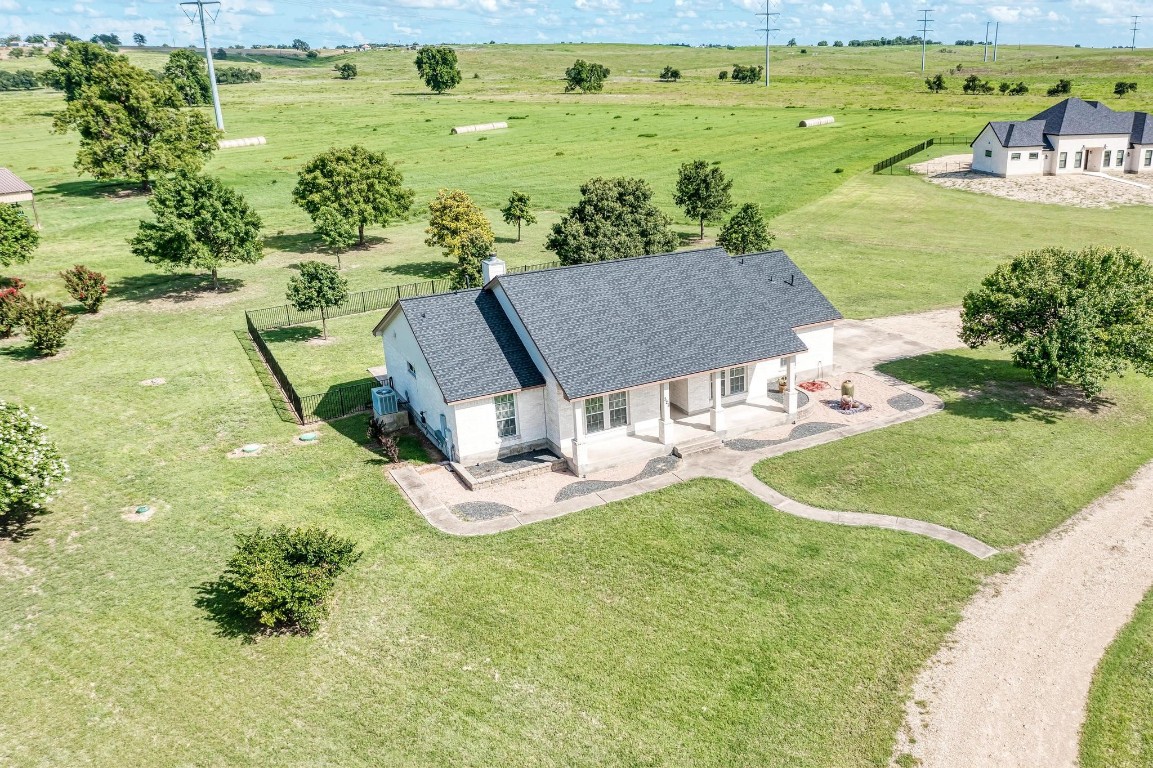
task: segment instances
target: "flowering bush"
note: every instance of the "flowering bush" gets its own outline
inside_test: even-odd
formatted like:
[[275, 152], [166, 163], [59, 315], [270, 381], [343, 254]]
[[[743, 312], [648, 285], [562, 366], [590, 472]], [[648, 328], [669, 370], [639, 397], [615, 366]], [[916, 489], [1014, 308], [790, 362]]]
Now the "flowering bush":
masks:
[[84, 305], [89, 313], [97, 313], [108, 292], [105, 276], [82, 265], [76, 265], [71, 269], [61, 272], [60, 276], [64, 279], [67, 289], [72, 298]]
[[21, 315], [26, 299], [20, 291], [19, 285], [11, 287], [0, 287], [0, 338], [6, 338], [12, 335], [14, 331], [21, 323]]
[[8, 533], [23, 526], [31, 517], [42, 512], [44, 507], [58, 491], [60, 484], [67, 482], [68, 466], [47, 436], [47, 430], [20, 406], [0, 400], [0, 533]]
[[37, 297], [31, 297], [24, 300], [20, 315], [20, 322], [29, 341], [35, 350], [43, 356], [54, 356], [64, 345], [65, 337], [76, 322], [76, 316], [69, 313], [60, 303]]

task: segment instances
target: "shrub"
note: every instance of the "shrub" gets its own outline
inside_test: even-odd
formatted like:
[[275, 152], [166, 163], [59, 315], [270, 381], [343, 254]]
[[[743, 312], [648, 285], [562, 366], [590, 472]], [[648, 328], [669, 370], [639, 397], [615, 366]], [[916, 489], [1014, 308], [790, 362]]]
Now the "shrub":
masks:
[[728, 79], [729, 75], [728, 70], [723, 70], [718, 73], [718, 79], [723, 81]]
[[358, 74], [358, 69], [356, 65], [351, 63], [342, 63], [333, 68], [337, 72], [340, 79], [349, 80], [355, 79]]
[[108, 291], [105, 276], [82, 265], [75, 265], [72, 269], [61, 272], [60, 276], [64, 279], [67, 289], [71, 297], [82, 304], [89, 313], [96, 313], [105, 299]]
[[60, 303], [37, 297], [29, 297], [24, 302], [19, 314], [21, 326], [34, 349], [42, 356], [54, 356], [64, 345], [65, 338], [76, 321], [76, 317], [68, 312]]
[[237, 534], [237, 550], [229, 560], [221, 581], [234, 592], [243, 611], [266, 628], [303, 632], [313, 632], [327, 613], [326, 601], [334, 588], [337, 577], [353, 565], [361, 555], [355, 551], [355, 543], [318, 528], [292, 529], [281, 526], [267, 533], [259, 529], [252, 534]]
[[262, 78], [261, 73], [257, 70], [249, 68], [231, 67], [225, 67], [216, 70], [216, 80], [218, 84], [237, 84], [255, 82], [260, 82]]
[[24, 408], [0, 399], [0, 532], [7, 534], [21, 527], [33, 516], [42, 512], [44, 505], [57, 493], [59, 485], [67, 481], [68, 466], [53, 443], [47, 437], [47, 430], [32, 417]]
[[12, 335], [16, 328], [21, 325], [21, 315], [26, 299], [18, 287], [5, 287], [0, 289], [0, 338], [7, 338]]
[[1029, 92], [1028, 86], [1022, 82], [1018, 82], [1017, 84], [1011, 87], [1008, 91], [1009, 95], [1023, 95]]
[[16, 71], [0, 71], [0, 91], [12, 91], [31, 90], [40, 88], [42, 84], [36, 73], [30, 70], [18, 70]]
[[1064, 95], [1068, 95], [1071, 93], [1072, 81], [1067, 79], [1060, 79], [1057, 84], [1047, 89], [1047, 95], [1051, 97]]

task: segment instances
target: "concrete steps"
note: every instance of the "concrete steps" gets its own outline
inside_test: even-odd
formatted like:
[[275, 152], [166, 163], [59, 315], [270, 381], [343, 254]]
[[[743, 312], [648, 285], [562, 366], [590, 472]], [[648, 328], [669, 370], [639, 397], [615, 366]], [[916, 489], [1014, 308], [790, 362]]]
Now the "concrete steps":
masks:
[[702, 453], [722, 447], [723, 444], [721, 438], [714, 434], [711, 434], [681, 443], [674, 447], [673, 454], [679, 458], [683, 458], [690, 455]]

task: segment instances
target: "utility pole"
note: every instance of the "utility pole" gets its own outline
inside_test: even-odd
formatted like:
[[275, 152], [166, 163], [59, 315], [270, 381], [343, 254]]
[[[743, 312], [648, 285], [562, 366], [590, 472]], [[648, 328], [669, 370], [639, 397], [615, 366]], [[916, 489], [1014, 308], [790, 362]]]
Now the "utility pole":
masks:
[[1131, 29], [1132, 33], [1132, 40], [1131, 49], [1136, 51], [1136, 35], [1139, 30], [1138, 22], [1141, 17], [1136, 15], [1132, 16], [1132, 25]]
[[983, 40], [984, 52], [983, 58], [983, 62], [988, 62], [988, 51], [989, 43], [988, 39], [989, 35], [988, 34], [991, 22], [987, 21], [986, 24], [986, 32]]
[[765, 32], [765, 87], [769, 87], [770, 83], [770, 37], [772, 33], [779, 31], [779, 28], [774, 28], [770, 25], [779, 17], [779, 13], [771, 12], [770, 7], [771, 0], [765, 0], [765, 12], [756, 14], [756, 15], [765, 17], [765, 27], [759, 31]]
[[[214, 23], [220, 12], [220, 0], [191, 0], [180, 3], [181, 9], [193, 24], [198, 16], [201, 29], [214, 108], [217, 128], [222, 131], [225, 129], [215, 74], [214, 63], [206, 31], [205, 6], [217, 6], [216, 10], [212, 17]], [[195, 11], [190, 12], [189, 6], [195, 7]]]
[[927, 36], [928, 32], [933, 31], [928, 27], [932, 20], [928, 15], [932, 13], [932, 9], [922, 9], [918, 11], [921, 15], [919, 22], [921, 26], [922, 46], [922, 64], [921, 71], [925, 73], [926, 67], [926, 56]]
[[993, 50], [993, 61], [996, 62], [997, 60], [997, 53], [999, 34], [999, 22], [996, 22], [995, 31]]

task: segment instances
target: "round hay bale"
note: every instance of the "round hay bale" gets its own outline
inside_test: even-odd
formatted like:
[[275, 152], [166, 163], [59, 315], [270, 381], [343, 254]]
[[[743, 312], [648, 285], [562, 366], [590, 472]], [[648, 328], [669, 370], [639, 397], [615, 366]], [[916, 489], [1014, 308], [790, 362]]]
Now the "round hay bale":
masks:
[[470, 133], [508, 128], [508, 122], [494, 122], [492, 123], [479, 124], [455, 127], [451, 129], [450, 134], [453, 135]]
[[820, 117], [812, 118], [801, 120], [798, 127], [804, 128], [832, 124], [836, 121], [833, 116], [824, 116]]

